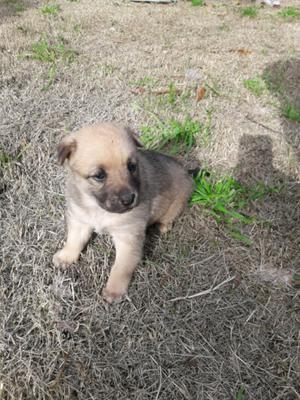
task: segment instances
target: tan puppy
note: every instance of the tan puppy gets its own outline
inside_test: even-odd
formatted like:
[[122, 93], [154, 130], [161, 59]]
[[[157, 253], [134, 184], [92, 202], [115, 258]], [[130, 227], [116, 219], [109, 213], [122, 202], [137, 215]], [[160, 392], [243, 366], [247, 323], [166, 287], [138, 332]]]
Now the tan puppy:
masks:
[[141, 146], [132, 132], [127, 129], [111, 124], [101, 124], [84, 128], [66, 137], [58, 147], [58, 157], [60, 165], [65, 164], [68, 170], [67, 189], [67, 240], [65, 246], [53, 256], [53, 261], [56, 266], [66, 267], [78, 260], [81, 252], [87, 243], [93, 231], [100, 232], [106, 231], [111, 235], [116, 248], [116, 258], [106, 286], [103, 291], [104, 298], [109, 302], [118, 301], [126, 294], [133, 273], [142, 256], [146, 227], [158, 222], [161, 232], [166, 232], [176, 217], [182, 213], [192, 192], [192, 180], [185, 171], [180, 163], [171, 157], [154, 152], [140, 149]]

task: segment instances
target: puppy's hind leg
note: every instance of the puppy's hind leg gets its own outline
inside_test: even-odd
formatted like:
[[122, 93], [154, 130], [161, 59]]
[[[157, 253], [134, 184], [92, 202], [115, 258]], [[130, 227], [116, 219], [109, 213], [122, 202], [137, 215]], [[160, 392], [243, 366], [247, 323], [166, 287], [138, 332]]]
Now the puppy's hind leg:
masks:
[[180, 201], [174, 201], [168, 209], [166, 213], [162, 216], [158, 222], [159, 226], [159, 230], [161, 234], [164, 234], [168, 232], [172, 227], [172, 225], [175, 219], [181, 215], [186, 205], [186, 198], [183, 202], [181, 198]]
[[77, 261], [79, 257], [81, 252], [90, 238], [92, 231], [92, 227], [86, 224], [84, 224], [74, 218], [70, 217], [67, 223], [68, 227], [67, 240], [65, 246], [53, 256], [53, 262], [55, 266], [65, 268]]
[[135, 234], [114, 234], [113, 239], [116, 249], [116, 258], [107, 283], [102, 293], [105, 300], [110, 303], [117, 302], [121, 300], [127, 293], [128, 287], [133, 273], [142, 257], [145, 233], [141, 231], [139, 235], [136, 231]]

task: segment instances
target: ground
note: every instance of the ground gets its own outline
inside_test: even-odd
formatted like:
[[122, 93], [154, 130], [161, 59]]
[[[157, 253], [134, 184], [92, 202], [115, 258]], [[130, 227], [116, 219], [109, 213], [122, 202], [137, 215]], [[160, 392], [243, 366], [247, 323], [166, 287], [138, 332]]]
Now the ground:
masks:
[[[52, 7], [53, 3], [5, 0], [0, 2], [0, 99], [0, 149], [1, 243], [0, 308], [0, 399], [106, 399], [179, 399], [290, 400], [299, 399], [299, 293], [293, 277], [299, 268], [300, 254], [300, 181], [299, 125], [300, 47], [300, 19], [278, 15], [280, 10], [268, 7], [258, 8], [256, 16], [242, 15], [244, 5], [229, 1], [209, 1], [202, 8], [183, 1], [168, 5], [99, 0], [59, 1]], [[56, 164], [56, 146], [64, 135], [87, 123], [116, 120], [138, 131], [144, 126], [155, 126], [157, 120], [182, 119], [188, 115], [201, 123], [211, 119], [205, 140], [199, 136], [197, 146], [182, 159], [187, 166], [199, 164], [219, 174], [231, 174], [245, 185], [261, 182], [281, 189], [251, 203], [248, 211], [262, 221], [242, 228], [251, 240], [249, 246], [229, 236], [227, 230], [197, 206], [189, 208], [165, 237], [150, 232], [145, 248], [145, 256], [134, 277], [127, 301], [110, 307], [100, 297], [115, 254], [109, 237], [94, 237], [77, 264], [64, 271], [53, 267], [52, 256], [64, 242], [64, 171]], [[296, 118], [285, 118], [285, 107], [295, 107]], [[203, 98], [195, 100], [198, 87], [207, 89]], [[212, 291], [192, 298], [185, 298], [222, 284]], [[297, 6], [298, 0], [286, 1], [284, 5]], [[158, 94], [167, 88], [172, 94]]]

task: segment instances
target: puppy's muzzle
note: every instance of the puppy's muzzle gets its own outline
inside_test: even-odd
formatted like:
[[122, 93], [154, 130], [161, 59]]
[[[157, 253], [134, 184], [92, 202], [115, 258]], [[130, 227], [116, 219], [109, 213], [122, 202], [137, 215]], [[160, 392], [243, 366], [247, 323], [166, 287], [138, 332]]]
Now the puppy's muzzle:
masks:
[[123, 206], [132, 206], [134, 203], [136, 198], [136, 194], [134, 193], [129, 192], [125, 192], [120, 195], [120, 200]]
[[127, 189], [113, 195], [110, 195], [103, 205], [103, 208], [110, 212], [119, 213], [124, 213], [129, 211], [138, 205], [138, 193], [129, 189]]

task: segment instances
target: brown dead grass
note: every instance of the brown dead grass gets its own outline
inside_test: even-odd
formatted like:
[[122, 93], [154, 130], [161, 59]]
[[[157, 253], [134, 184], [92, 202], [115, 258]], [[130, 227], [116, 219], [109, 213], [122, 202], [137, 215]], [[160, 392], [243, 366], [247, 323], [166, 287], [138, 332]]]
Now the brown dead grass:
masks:
[[[44, 17], [38, 10], [39, 2], [19, 15], [3, 18], [0, 27], [0, 93], [1, 149], [10, 159], [1, 167], [0, 184], [1, 198], [0, 347], [0, 399], [106, 399], [235, 399], [242, 387], [247, 400], [299, 399], [299, 292], [289, 285], [292, 275], [299, 267], [300, 210], [298, 124], [282, 120], [280, 111], [283, 95], [269, 86], [261, 97], [257, 98], [244, 88], [243, 80], [268, 72], [273, 80], [285, 65], [281, 79], [284, 95], [297, 102], [300, 22], [285, 22], [275, 16], [277, 11], [264, 7], [256, 19], [241, 18], [236, 3], [208, 2], [208, 7], [194, 7], [184, 2], [169, 6], [105, 1], [81, 0], [77, 2], [60, 1], [62, 12], [56, 17]], [[254, 243], [249, 249], [226, 237], [222, 229], [195, 207], [186, 213], [167, 236], [161, 238], [151, 233], [146, 245], [144, 262], [137, 271], [130, 289], [130, 301], [109, 308], [100, 297], [114, 254], [109, 238], [95, 238], [82, 256], [79, 263], [66, 271], [57, 271], [51, 264], [52, 255], [62, 243], [64, 234], [63, 172], [55, 165], [55, 147], [64, 134], [84, 124], [97, 121], [116, 120], [139, 129], [142, 124], [154, 124], [153, 111], [161, 118], [184, 118], [187, 113], [202, 121], [206, 115], [206, 109], [213, 109], [211, 138], [207, 147], [198, 146], [193, 155], [201, 163], [220, 171], [231, 171], [249, 186], [258, 180], [275, 185], [284, 183], [284, 190], [252, 205], [250, 212], [271, 223], [267, 226], [252, 226], [248, 232]], [[58, 59], [56, 79], [47, 91], [42, 91], [50, 65], [23, 57], [43, 33], [54, 41], [62, 35], [66, 44], [79, 54], [70, 66]], [[187, 100], [179, 99], [172, 107], [165, 99], [147, 92], [136, 96], [131, 90], [137, 80], [151, 75], [158, 87], [167, 87], [170, 82], [193, 93]], [[232, 276], [236, 278], [210, 294], [193, 299], [171, 302], [172, 298], [194, 294], [215, 286]], [[208, 89], [205, 98], [196, 103], [196, 88], [207, 83], [220, 94]], [[247, 49], [246, 54], [235, 49]]]

